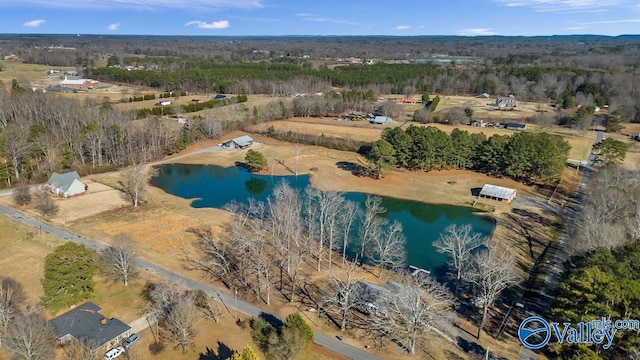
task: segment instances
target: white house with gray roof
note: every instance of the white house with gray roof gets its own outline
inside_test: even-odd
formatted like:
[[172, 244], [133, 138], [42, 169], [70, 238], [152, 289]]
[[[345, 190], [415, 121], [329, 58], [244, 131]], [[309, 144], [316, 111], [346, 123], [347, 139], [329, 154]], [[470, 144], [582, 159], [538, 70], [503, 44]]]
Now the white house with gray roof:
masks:
[[75, 171], [74, 171], [61, 174], [54, 172], [45, 185], [45, 188], [57, 195], [65, 198], [80, 195], [85, 193], [87, 189], [86, 185], [80, 181], [80, 175]]

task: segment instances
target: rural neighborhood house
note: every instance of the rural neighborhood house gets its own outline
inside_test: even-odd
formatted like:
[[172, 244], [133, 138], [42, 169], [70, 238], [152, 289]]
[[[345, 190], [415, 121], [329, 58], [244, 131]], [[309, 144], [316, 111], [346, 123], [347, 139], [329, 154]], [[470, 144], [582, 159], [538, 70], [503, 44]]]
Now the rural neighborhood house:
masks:
[[114, 346], [130, 335], [130, 326], [115, 318], [108, 319], [99, 313], [101, 309], [100, 307], [91, 302], [87, 302], [49, 321], [50, 324], [55, 328], [57, 341], [63, 345], [70, 345], [75, 341], [80, 341], [91, 346], [94, 349], [98, 349], [104, 346], [109, 347]]
[[80, 177], [76, 171], [66, 173], [62, 174], [54, 172], [45, 185], [45, 188], [57, 195], [65, 198], [80, 195], [85, 193], [87, 189], [86, 185], [80, 181]]

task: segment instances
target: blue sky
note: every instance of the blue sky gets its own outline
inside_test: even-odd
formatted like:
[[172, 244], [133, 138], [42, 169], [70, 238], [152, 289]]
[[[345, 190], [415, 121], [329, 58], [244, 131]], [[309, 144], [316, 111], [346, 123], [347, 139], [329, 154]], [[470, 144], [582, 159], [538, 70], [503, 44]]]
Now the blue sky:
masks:
[[0, 33], [34, 33], [152, 35], [472, 35], [517, 35], [590, 34], [613, 35], [640, 33], [640, 0], [388, 0], [101, 0], [0, 0]]

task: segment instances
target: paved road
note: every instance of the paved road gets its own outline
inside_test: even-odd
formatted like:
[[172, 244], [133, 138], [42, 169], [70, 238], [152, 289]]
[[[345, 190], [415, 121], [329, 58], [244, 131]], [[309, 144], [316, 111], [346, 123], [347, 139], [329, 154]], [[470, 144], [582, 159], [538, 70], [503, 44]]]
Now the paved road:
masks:
[[[235, 308], [240, 312], [255, 318], [266, 311], [255, 306], [240, 300], [235, 300], [233, 296], [224, 293], [213, 287], [193, 280], [167, 270], [157, 265], [139, 258], [139, 267], [163, 277], [177, 282], [192, 289], [200, 289], [204, 291], [211, 297], [220, 301], [229, 308]], [[26, 215], [6, 206], [0, 205], [0, 214], [16, 220], [26, 225], [58, 237], [65, 240], [84, 245], [88, 248], [95, 250], [105, 249], [105, 245], [96, 240], [86, 238], [54, 226], [30, 216]], [[314, 341], [316, 344], [347, 357], [360, 360], [382, 360], [382, 358], [342, 342], [333, 337], [316, 332], [314, 334]]]
[[[586, 194], [588, 182], [592, 173], [592, 169], [596, 156], [590, 153], [587, 164], [583, 169], [575, 197], [575, 201], [576, 205], [573, 210], [565, 208], [567, 220], [558, 248], [549, 264], [549, 270], [546, 277], [537, 302], [537, 306], [542, 309], [549, 309], [554, 299], [549, 293], [557, 287], [560, 281], [563, 270], [563, 264], [565, 259], [564, 246], [576, 219], [582, 201]], [[602, 124], [602, 118], [597, 118], [595, 127], [596, 137], [594, 145], [600, 143], [604, 138], [604, 130]], [[530, 360], [537, 359], [537, 355], [534, 351], [522, 346], [519, 356], [519, 360]]]

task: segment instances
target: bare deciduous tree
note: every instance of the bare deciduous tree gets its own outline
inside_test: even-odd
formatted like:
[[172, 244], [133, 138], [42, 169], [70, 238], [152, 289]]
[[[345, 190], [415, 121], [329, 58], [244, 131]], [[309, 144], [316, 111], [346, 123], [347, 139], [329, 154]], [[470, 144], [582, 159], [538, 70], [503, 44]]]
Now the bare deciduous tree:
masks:
[[345, 271], [343, 278], [334, 273], [330, 274], [331, 280], [330, 293], [325, 300], [325, 304], [329, 309], [334, 308], [338, 311], [340, 318], [340, 325], [341, 331], [345, 331], [351, 310], [356, 308], [362, 304], [359, 297], [360, 286], [358, 285], [356, 275], [357, 261], [346, 263], [344, 271]]
[[381, 220], [377, 217], [387, 211], [381, 206], [382, 200], [380, 197], [367, 195], [365, 199], [365, 208], [362, 216], [359, 234], [360, 247], [359, 254], [360, 259], [362, 260], [365, 254], [365, 249], [375, 231], [379, 231]]
[[193, 291], [194, 297], [194, 302], [196, 306], [206, 318], [210, 319], [217, 323], [218, 323], [224, 313], [221, 304], [217, 301], [211, 300], [205, 291], [201, 289], [196, 289], [198, 290]]
[[15, 203], [22, 206], [26, 205], [30, 203], [32, 199], [31, 191], [31, 187], [25, 183], [23, 183], [14, 189], [13, 194], [13, 199]]
[[467, 279], [476, 287], [479, 297], [478, 301], [482, 303], [482, 315], [478, 330], [477, 338], [479, 339], [486, 320], [489, 307], [493, 305], [495, 301], [501, 292], [510, 286], [516, 284], [519, 280], [516, 273], [514, 255], [505, 248], [495, 247], [497, 248], [490, 248], [474, 254], [472, 262], [472, 269], [469, 273]]
[[101, 271], [106, 277], [114, 282], [123, 282], [124, 286], [128, 286], [129, 281], [137, 277], [138, 271], [136, 264], [135, 245], [130, 237], [126, 235], [119, 235], [114, 238], [112, 245], [102, 250], [99, 255], [99, 259], [101, 266]]
[[26, 295], [22, 286], [19, 282], [10, 277], [2, 277], [0, 280], [0, 346], [2, 345], [2, 341], [10, 324], [14, 321], [14, 319], [20, 315], [23, 304], [26, 300]]
[[92, 341], [84, 341], [74, 341], [73, 344], [64, 347], [64, 360], [91, 360], [95, 359], [95, 352], [96, 344]]
[[[315, 210], [317, 231], [312, 232], [313, 235], [317, 235], [318, 245], [318, 264], [317, 271], [321, 271], [321, 266], [324, 255], [324, 247], [327, 243], [331, 253], [334, 244], [338, 222], [337, 223], [336, 215], [345, 201], [339, 192], [325, 191], [310, 187], [307, 190], [307, 195], [310, 199], [310, 206], [316, 206]], [[327, 257], [330, 259], [330, 255]]]
[[468, 268], [473, 251], [485, 244], [486, 240], [480, 233], [474, 233], [470, 224], [463, 225], [459, 226], [455, 224], [451, 224], [444, 229], [443, 233], [441, 233], [439, 239], [432, 244], [439, 252], [448, 255], [450, 265], [453, 269], [455, 273], [454, 277], [455, 281], [455, 293], [457, 293], [460, 282], [464, 275], [465, 270]]
[[435, 333], [442, 335], [450, 332], [451, 326], [455, 317], [451, 311], [454, 304], [454, 298], [450, 291], [428, 276], [412, 276], [406, 273], [402, 273], [396, 282], [388, 282], [385, 286], [387, 292], [382, 295], [381, 304], [386, 316], [370, 318], [373, 331], [381, 331], [391, 338], [401, 342], [408, 353], [415, 354], [418, 343]]
[[234, 263], [228, 247], [215, 238], [211, 228], [190, 228], [186, 230], [194, 235], [198, 238], [194, 245], [197, 254], [187, 253], [183, 253], [182, 260], [186, 269], [201, 271], [222, 282], [226, 287], [230, 289], [232, 285], [232, 274], [234, 270]]
[[6, 340], [4, 346], [14, 354], [16, 358], [32, 360], [47, 360], [55, 358], [53, 349], [55, 341], [55, 334], [53, 330], [47, 323], [44, 309], [36, 306], [31, 306], [26, 309], [25, 313], [13, 322], [6, 333]]
[[173, 345], [174, 349], [179, 349], [184, 353], [195, 346], [194, 341], [198, 334], [196, 326], [200, 316], [194, 302], [193, 296], [189, 292], [185, 292], [174, 298], [167, 310], [167, 312], [160, 322], [160, 325], [165, 335]]
[[342, 234], [341, 240], [342, 244], [342, 262], [344, 266], [346, 259], [347, 247], [348, 247], [351, 236], [352, 229], [356, 219], [360, 218], [361, 214], [361, 209], [355, 202], [351, 201], [346, 201], [340, 212], [339, 218], [341, 222]]
[[383, 230], [375, 232], [375, 235], [371, 237], [367, 251], [367, 258], [373, 265], [379, 267], [379, 272], [378, 277], [382, 278], [383, 269], [389, 269], [393, 270], [403, 268], [406, 263], [406, 252], [405, 247], [406, 239], [403, 233], [402, 224], [396, 221], [390, 224], [384, 224]]
[[133, 204], [134, 207], [138, 207], [141, 202], [145, 201], [146, 191], [146, 183], [149, 177], [149, 175], [145, 172], [145, 168], [143, 164], [133, 160], [132, 167], [123, 173], [123, 178], [120, 182], [125, 200]]
[[50, 193], [43, 189], [38, 189], [35, 194], [35, 209], [39, 212], [44, 216], [54, 215], [59, 211], [59, 207], [55, 200]]

